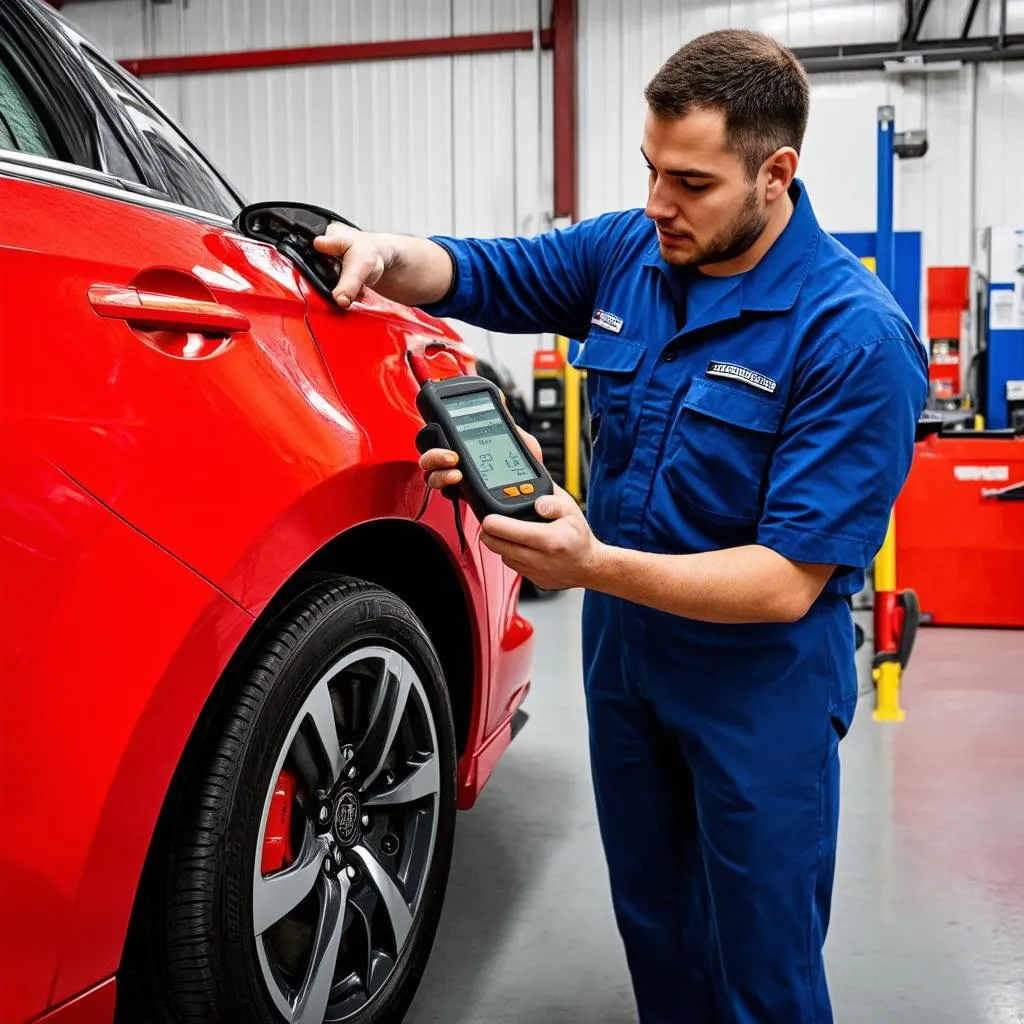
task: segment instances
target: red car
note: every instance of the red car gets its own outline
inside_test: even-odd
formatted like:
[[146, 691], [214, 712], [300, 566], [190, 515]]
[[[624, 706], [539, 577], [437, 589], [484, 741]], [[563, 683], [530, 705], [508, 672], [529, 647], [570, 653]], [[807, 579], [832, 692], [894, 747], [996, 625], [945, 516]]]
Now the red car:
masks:
[[456, 808], [470, 807], [520, 723], [531, 665], [532, 629], [517, 611], [520, 580], [476, 541], [478, 525], [464, 509], [467, 545], [460, 542], [451, 505], [440, 494], [427, 503], [416, 449], [418, 384], [427, 376], [474, 371], [474, 358], [445, 324], [369, 293], [352, 311], [338, 311], [299, 271], [288, 249], [249, 237], [236, 226], [243, 204], [234, 189], [134, 83], [39, 1], [5, 0], [0, 7], [0, 276], [2, 287], [0, 606], [3, 660], [3, 836], [0, 844], [0, 1018], [4, 1022], [269, 1022], [378, 1024], [402, 1019], [426, 963], [446, 889]]

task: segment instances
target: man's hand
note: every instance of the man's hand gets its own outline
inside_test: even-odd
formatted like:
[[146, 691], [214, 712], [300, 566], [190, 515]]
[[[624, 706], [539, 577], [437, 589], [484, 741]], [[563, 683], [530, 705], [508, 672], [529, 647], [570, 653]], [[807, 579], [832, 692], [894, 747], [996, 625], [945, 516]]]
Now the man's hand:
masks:
[[327, 229], [326, 234], [315, 239], [314, 246], [320, 252], [336, 257], [342, 261], [342, 271], [338, 283], [333, 290], [335, 300], [343, 309], [360, 299], [366, 286], [372, 287], [378, 282], [395, 258], [395, 252], [381, 242], [387, 237], [360, 231], [338, 222], [332, 222]]
[[537, 499], [535, 506], [538, 513], [550, 522], [542, 523], [524, 522], [507, 516], [489, 515], [483, 520], [481, 538], [484, 545], [502, 557], [505, 564], [545, 590], [558, 590], [587, 586], [604, 549], [592, 532], [580, 508], [568, 493], [556, 485], [555, 494]]
[[361, 298], [366, 287], [371, 288], [388, 299], [407, 305], [415, 306], [436, 302], [446, 295], [453, 280], [453, 264], [448, 252], [435, 242], [425, 239], [393, 234], [365, 232], [332, 221], [325, 234], [314, 239], [315, 249], [342, 260], [342, 273], [332, 293], [339, 307], [346, 309]]

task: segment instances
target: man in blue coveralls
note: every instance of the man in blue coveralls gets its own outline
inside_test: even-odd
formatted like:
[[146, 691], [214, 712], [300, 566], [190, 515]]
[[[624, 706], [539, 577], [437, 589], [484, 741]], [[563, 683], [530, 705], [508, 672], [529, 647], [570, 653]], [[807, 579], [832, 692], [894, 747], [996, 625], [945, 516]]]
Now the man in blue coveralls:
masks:
[[[485, 240], [366, 234], [335, 224], [317, 245], [345, 260], [335, 298], [344, 309], [366, 284], [391, 298], [501, 332], [551, 332], [584, 340], [575, 364], [586, 370], [593, 417], [593, 457], [586, 519], [565, 491], [536, 502], [545, 524], [487, 517], [482, 540], [512, 567], [546, 588], [586, 587], [583, 620], [584, 663], [594, 785], [616, 914], [643, 1024], [819, 1024], [833, 1020], [821, 953], [829, 919], [837, 835], [840, 743], [858, 700], [849, 596], [861, 588], [911, 463], [915, 424], [927, 396], [926, 354], [903, 313], [876, 278], [820, 228], [796, 169], [808, 114], [809, 84], [795, 57], [768, 37], [738, 30], [699, 37], [673, 54], [649, 84], [641, 153], [650, 174], [647, 208], [603, 215], [538, 237]], [[437, 488], [459, 480], [454, 453], [433, 451], [421, 462]]]

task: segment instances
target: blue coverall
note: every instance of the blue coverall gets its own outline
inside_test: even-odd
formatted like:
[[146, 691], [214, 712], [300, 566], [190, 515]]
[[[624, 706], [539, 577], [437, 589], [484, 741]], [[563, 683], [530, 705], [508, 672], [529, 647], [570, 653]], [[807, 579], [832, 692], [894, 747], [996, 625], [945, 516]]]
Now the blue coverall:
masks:
[[915, 424], [928, 394], [926, 352], [902, 311], [876, 277], [819, 226], [802, 182], [790, 188], [796, 209], [782, 235], [752, 270], [724, 281], [663, 262], [654, 227], [641, 209], [608, 214], [538, 237], [483, 240], [434, 236], [452, 255], [456, 275], [448, 296], [425, 309], [500, 332], [551, 332], [583, 340], [574, 364], [586, 370], [594, 436], [587, 515], [598, 539], [622, 547], [673, 555], [759, 543], [793, 560], [838, 566], [807, 616], [793, 623], [707, 624], [587, 591], [583, 619], [584, 665], [593, 779], [614, 904], [642, 1024], [823, 1024], [833, 1019], [821, 952], [829, 920], [838, 824], [839, 742], [851, 724], [858, 695], [849, 596], [862, 588], [866, 569], [884, 540], [889, 514], [911, 465]]

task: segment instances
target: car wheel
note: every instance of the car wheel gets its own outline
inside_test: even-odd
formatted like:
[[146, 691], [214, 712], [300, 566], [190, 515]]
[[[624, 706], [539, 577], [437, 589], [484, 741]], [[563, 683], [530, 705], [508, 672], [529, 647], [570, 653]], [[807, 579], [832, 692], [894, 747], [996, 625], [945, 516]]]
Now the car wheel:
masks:
[[456, 764], [454, 733], [448, 694], [433, 645], [411, 610], [393, 594], [366, 583], [334, 577], [312, 583], [287, 605], [252, 648], [240, 670], [222, 684], [225, 692], [167, 831], [167, 848], [148, 884], [150, 899], [145, 956], [140, 952], [127, 985], [134, 1020], [159, 1018], [181, 1024], [224, 1022], [391, 1024], [405, 1017], [432, 947], [446, 887], [454, 836]]

